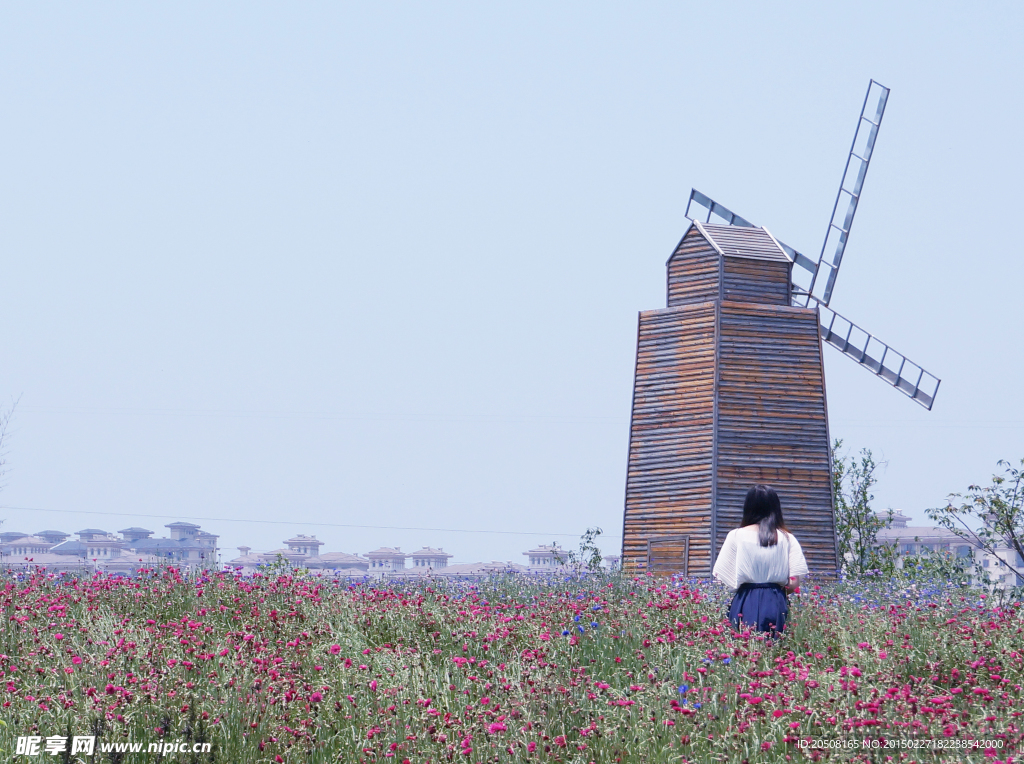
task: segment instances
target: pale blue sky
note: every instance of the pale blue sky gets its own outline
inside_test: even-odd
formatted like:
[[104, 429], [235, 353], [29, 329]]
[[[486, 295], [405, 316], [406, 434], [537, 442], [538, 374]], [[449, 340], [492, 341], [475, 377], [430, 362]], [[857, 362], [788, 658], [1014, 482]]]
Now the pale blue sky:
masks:
[[[944, 379], [934, 411], [928, 413], [829, 348], [825, 351], [832, 433], [887, 460], [875, 502], [924, 520], [923, 509], [991, 475], [997, 459], [1024, 457], [1021, 330], [1022, 90], [1022, 6], [1010, 3], [821, 4], [379, 3], [9, 4], [0, 9], [0, 257], [2, 269], [0, 397], [20, 397], [3, 505], [57, 510], [539, 532], [521, 536], [202, 522], [229, 547], [274, 548], [295, 532], [316, 532], [330, 550], [363, 552], [381, 545], [444, 546], [460, 561], [514, 559], [532, 544], [600, 525], [612, 552], [620, 534], [637, 311], [665, 305], [664, 263], [685, 228], [685, 200], [693, 185], [807, 253], [819, 250], [866, 87], [872, 76], [893, 90], [832, 306]], [[169, 519], [7, 510], [4, 530], [162, 527]]]

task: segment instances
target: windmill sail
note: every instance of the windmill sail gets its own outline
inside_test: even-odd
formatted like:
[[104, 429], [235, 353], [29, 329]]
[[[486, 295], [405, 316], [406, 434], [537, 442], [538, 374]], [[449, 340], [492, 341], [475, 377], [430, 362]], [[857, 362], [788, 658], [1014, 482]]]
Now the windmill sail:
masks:
[[808, 293], [826, 307], [830, 302], [835, 282], [860, 198], [889, 93], [889, 89], [871, 79], [868, 89], [842, 179], [825, 239]]
[[823, 304], [818, 303], [820, 331], [822, 339], [927, 409], [931, 409], [940, 383], [939, 379], [908, 359], [880, 340]]

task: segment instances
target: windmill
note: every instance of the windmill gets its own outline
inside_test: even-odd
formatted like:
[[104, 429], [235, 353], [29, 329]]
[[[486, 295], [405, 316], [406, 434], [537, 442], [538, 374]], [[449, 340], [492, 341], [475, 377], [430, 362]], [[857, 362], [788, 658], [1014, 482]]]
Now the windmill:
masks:
[[625, 569], [708, 576], [727, 532], [740, 524], [744, 494], [753, 483], [769, 483], [780, 493], [788, 527], [799, 536], [811, 569], [828, 573], [838, 568], [822, 346], [831, 346], [930, 411], [941, 380], [829, 307], [890, 90], [872, 80], [869, 84], [821, 252], [816, 262], [697, 190], [691, 190], [685, 217], [692, 222], [668, 262], [668, 308], [640, 312], [625, 505], [622, 561]]

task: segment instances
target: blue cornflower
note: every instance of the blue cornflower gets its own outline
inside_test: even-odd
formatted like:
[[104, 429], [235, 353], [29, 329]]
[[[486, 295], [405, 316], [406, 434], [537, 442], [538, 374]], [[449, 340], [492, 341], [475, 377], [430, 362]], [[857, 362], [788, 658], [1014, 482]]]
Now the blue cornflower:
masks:
[[727, 665], [731, 663], [731, 658], [727, 657], [722, 660], [723, 664]]
[[568, 636], [570, 635], [570, 631], [568, 630], [563, 630], [562, 632], [562, 636]]
[[583, 626], [582, 625], [578, 625], [577, 627], [580, 633], [585, 633], [585, 630]]
[[591, 626], [593, 629], [597, 629], [599, 626], [600, 625], [596, 622], [591, 622]]
[[683, 684], [679, 686], [678, 691], [681, 694], [685, 694], [690, 689], [688, 684]]
[[592, 608], [592, 610], [596, 612], [601, 610], [602, 609], [600, 605], [594, 605]]
[[574, 621], [578, 623], [581, 619], [581, 616], [578, 614], [574, 616]]
[[694, 709], [700, 709], [702, 705], [701, 703], [694, 703], [693, 705]]

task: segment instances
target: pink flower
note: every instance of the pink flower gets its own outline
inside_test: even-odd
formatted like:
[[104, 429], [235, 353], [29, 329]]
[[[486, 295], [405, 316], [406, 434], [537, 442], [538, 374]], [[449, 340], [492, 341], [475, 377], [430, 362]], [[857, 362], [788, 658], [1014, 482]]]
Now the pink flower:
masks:
[[527, 749], [529, 753], [535, 752], [537, 746], [536, 742], [535, 742], [530, 741], [527, 745]]
[[372, 680], [369, 684], [371, 691], [376, 691], [377, 687], [377, 682], [376, 680]]
[[64, 636], [62, 633], [57, 633], [55, 634], [54, 635], [54, 639], [58, 641], [63, 640]]
[[324, 696], [319, 692], [313, 692], [310, 697], [310, 701], [314, 703], [318, 703], [322, 701]]
[[492, 735], [497, 733], [506, 731], [507, 728], [505, 724], [500, 722], [496, 722], [489, 725], [488, 730]]
[[341, 650], [340, 645], [336, 644], [332, 644], [329, 649], [330, 653], [333, 655], [339, 654]]
[[76, 665], [80, 665], [83, 662], [81, 657], [77, 656], [73, 656], [72, 659], [72, 664]]

